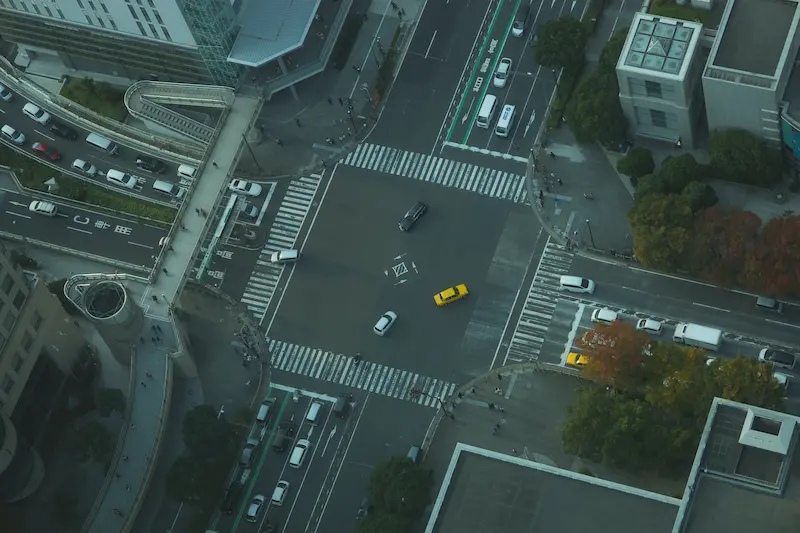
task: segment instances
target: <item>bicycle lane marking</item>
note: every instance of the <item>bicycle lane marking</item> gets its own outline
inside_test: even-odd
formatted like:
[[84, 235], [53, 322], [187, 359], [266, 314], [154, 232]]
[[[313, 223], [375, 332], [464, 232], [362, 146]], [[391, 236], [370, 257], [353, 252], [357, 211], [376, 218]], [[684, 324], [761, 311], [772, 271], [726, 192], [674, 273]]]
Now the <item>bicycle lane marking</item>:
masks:
[[[490, 76], [495, 70], [503, 49], [506, 43], [520, 5], [522, 0], [517, 1], [503, 36], [502, 41], [498, 41], [493, 38], [490, 42], [494, 45], [490, 47], [489, 55], [494, 55], [494, 59], [492, 62], [490, 57], [480, 64], [481, 68], [481, 74], [488, 72]], [[467, 131], [463, 139], [461, 144], [466, 145], [470, 134], [475, 122], [476, 117], [480, 110], [481, 105], [491, 83], [483, 83], [483, 90], [478, 99], [478, 104], [475, 108], [469, 120]], [[491, 62], [491, 68], [488, 68], [488, 62]], [[473, 91], [480, 90], [473, 88]], [[494, 54], [495, 50], [499, 53]], [[491, 28], [489, 34], [491, 37]]]
[[457, 125], [457, 121], [463, 107], [470, 93], [469, 87], [473, 86], [476, 75], [481, 64], [484, 53], [491, 39], [492, 32], [500, 14], [503, 4], [505, 0], [500, 0], [494, 14], [485, 38], [478, 55], [475, 60], [475, 64], [467, 82], [455, 114], [452, 119], [452, 122], [446, 136], [445, 142], [449, 142], [452, 136], [454, 130]]

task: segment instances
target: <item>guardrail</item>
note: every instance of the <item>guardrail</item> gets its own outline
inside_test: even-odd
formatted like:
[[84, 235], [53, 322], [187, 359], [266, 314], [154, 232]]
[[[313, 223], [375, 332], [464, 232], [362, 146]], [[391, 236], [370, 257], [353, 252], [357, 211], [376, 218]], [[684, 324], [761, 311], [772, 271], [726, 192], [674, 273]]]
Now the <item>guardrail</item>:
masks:
[[197, 143], [177, 141], [163, 136], [137, 129], [96, 113], [59, 95], [53, 95], [26, 78], [23, 72], [18, 69], [4, 57], [0, 56], [0, 78], [7, 87], [39, 105], [54, 115], [59, 116], [84, 128], [100, 134], [125, 146], [167, 159], [196, 166], [205, 156], [207, 147]]

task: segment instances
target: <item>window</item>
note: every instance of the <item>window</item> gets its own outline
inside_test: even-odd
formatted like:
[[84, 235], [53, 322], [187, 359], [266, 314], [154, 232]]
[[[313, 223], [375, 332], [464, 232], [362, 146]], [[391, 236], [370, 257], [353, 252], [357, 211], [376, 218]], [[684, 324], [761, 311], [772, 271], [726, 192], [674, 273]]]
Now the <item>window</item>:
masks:
[[34, 2], [33, 7], [37, 14], [41, 15], [41, 12], [37, 4], [35, 4]]
[[163, 25], [164, 23], [160, 15], [156, 10], [154, 13], [154, 15], [156, 19], [159, 24]]
[[146, 37], [147, 35], [143, 26], [142, 23], [137, 20], [137, 22], [136, 23], [140, 31], [141, 35]]
[[50, 8], [46, 5], [45, 4], [44, 8], [48, 15], [48, 16], [53, 17], [53, 14]]
[[81, 9], [85, 9], [83, 4], [81, 0], [77, 0], [77, 2], [79, 6]]
[[6, 394], [10, 394], [11, 391], [14, 385], [14, 381], [9, 377], [5, 376], [3, 380], [2, 389]]
[[158, 39], [159, 37], [159, 36], [156, 30], [155, 25], [151, 23], [150, 25], [149, 23], [149, 27], [154, 38]]
[[21, 3], [24, 11], [28, 12], [30, 11], [26, 3], [22, 2]]
[[11, 275], [7, 273], [4, 278], [2, 284], [0, 288], [5, 295], [10, 295], [10, 291], [13, 285], [14, 281]]
[[102, 19], [101, 19], [99, 15], [96, 15], [97, 20], [101, 27], [105, 28], [105, 24]]
[[109, 14], [109, 11], [105, 3], [101, 2], [101, 6], [105, 14]]
[[43, 318], [38, 312], [34, 311], [33, 318], [31, 322], [33, 330], [36, 332], [38, 332], [43, 322]]
[[96, 8], [94, 4], [91, 0], [88, 0], [88, 4], [91, 10], [96, 11]]
[[84, 16], [88, 24], [93, 25], [92, 21], [86, 11], [83, 11]]
[[645, 81], [645, 87], [646, 93], [648, 97], [659, 98], [663, 98], [662, 93], [662, 88], [660, 83], [651, 81]]
[[133, 7], [129, 4], [127, 6], [133, 18], [138, 20], [138, 17]]
[[171, 36], [165, 26], [162, 26], [161, 28], [167, 40], [172, 41]]
[[110, 17], [109, 16], [109, 21], [113, 29], [117, 30], [118, 29], [116, 24], [114, 20]]
[[665, 128], [667, 127], [667, 122], [666, 113], [663, 111], [651, 109], [650, 112], [652, 125], [656, 127]]
[[30, 334], [26, 333], [25, 332], [21, 345], [24, 351], [29, 353], [33, 343], [33, 338]]
[[65, 17], [61, 9], [57, 7], [57, 11], [61, 19], [65, 19]]
[[19, 372], [22, 368], [24, 361], [22, 357], [21, 358], [19, 354], [15, 354], [14, 359], [13, 368], [15, 373], [19, 373]]
[[22, 290], [19, 290], [13, 301], [13, 304], [18, 310], [21, 309], [25, 302], [26, 298], [26, 296]]
[[11, 332], [16, 321], [16, 314], [9, 308], [4, 319], [3, 324], [4, 327], [7, 332]]
[[141, 8], [142, 15], [143, 17], [148, 23], [151, 22], [149, 15], [146, 10], [143, 9], [145, 8]]

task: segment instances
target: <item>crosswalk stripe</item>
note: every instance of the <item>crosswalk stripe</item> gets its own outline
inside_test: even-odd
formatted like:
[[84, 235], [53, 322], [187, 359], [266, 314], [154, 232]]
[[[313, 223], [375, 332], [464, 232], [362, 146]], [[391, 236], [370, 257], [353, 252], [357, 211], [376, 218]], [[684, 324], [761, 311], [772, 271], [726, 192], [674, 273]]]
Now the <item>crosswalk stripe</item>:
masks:
[[567, 274], [571, 265], [573, 254], [561, 246], [548, 239], [524, 303], [508, 348], [508, 360], [516, 362], [524, 362], [529, 361], [538, 356], [542, 347], [560, 296], [559, 281], [560, 276]]
[[[367, 361], [356, 362], [353, 357], [322, 350], [313, 347], [294, 344], [274, 339], [266, 339], [269, 348], [271, 365], [274, 369], [326, 381], [389, 397], [410, 401], [430, 407], [436, 407], [454, 393], [456, 384], [404, 370]], [[412, 399], [410, 395], [413, 390], [418, 390], [421, 395]]]
[[407, 151], [370, 143], [363, 143], [341, 160], [341, 164], [428, 182], [439, 185], [468, 191], [494, 198], [520, 203], [527, 203], [527, 191], [524, 185], [524, 176], [430, 155]]
[[270, 261], [270, 256], [273, 252], [294, 247], [301, 228], [311, 207], [322, 177], [316, 174], [295, 179], [290, 183], [271, 225], [265, 246], [260, 253], [240, 301], [257, 320], [263, 320], [284, 269], [284, 265], [273, 265]]

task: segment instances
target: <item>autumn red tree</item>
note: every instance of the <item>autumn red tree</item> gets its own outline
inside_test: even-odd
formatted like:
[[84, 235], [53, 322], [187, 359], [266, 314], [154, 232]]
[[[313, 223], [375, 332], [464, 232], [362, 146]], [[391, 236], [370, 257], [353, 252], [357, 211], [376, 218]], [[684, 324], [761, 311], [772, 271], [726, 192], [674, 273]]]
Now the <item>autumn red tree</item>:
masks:
[[746, 260], [753, 255], [762, 221], [753, 212], [738, 210], [729, 210], [713, 207], [700, 213], [695, 217], [693, 239], [687, 255], [687, 265], [695, 276], [725, 286], [743, 285], [745, 277], [744, 275]]
[[746, 263], [745, 270], [746, 287], [757, 292], [774, 296], [783, 296], [800, 294], [800, 216], [790, 216], [772, 219], [764, 227], [758, 238], [754, 252]]
[[633, 324], [629, 322], [619, 321], [608, 326], [601, 324], [596, 324], [594, 328], [586, 331], [576, 344], [588, 361], [583, 370], [584, 376], [599, 383], [612, 385], [616, 388], [626, 390], [638, 389], [643, 383], [644, 374], [643, 365], [646, 350], [651, 342], [648, 334], [636, 330]]

